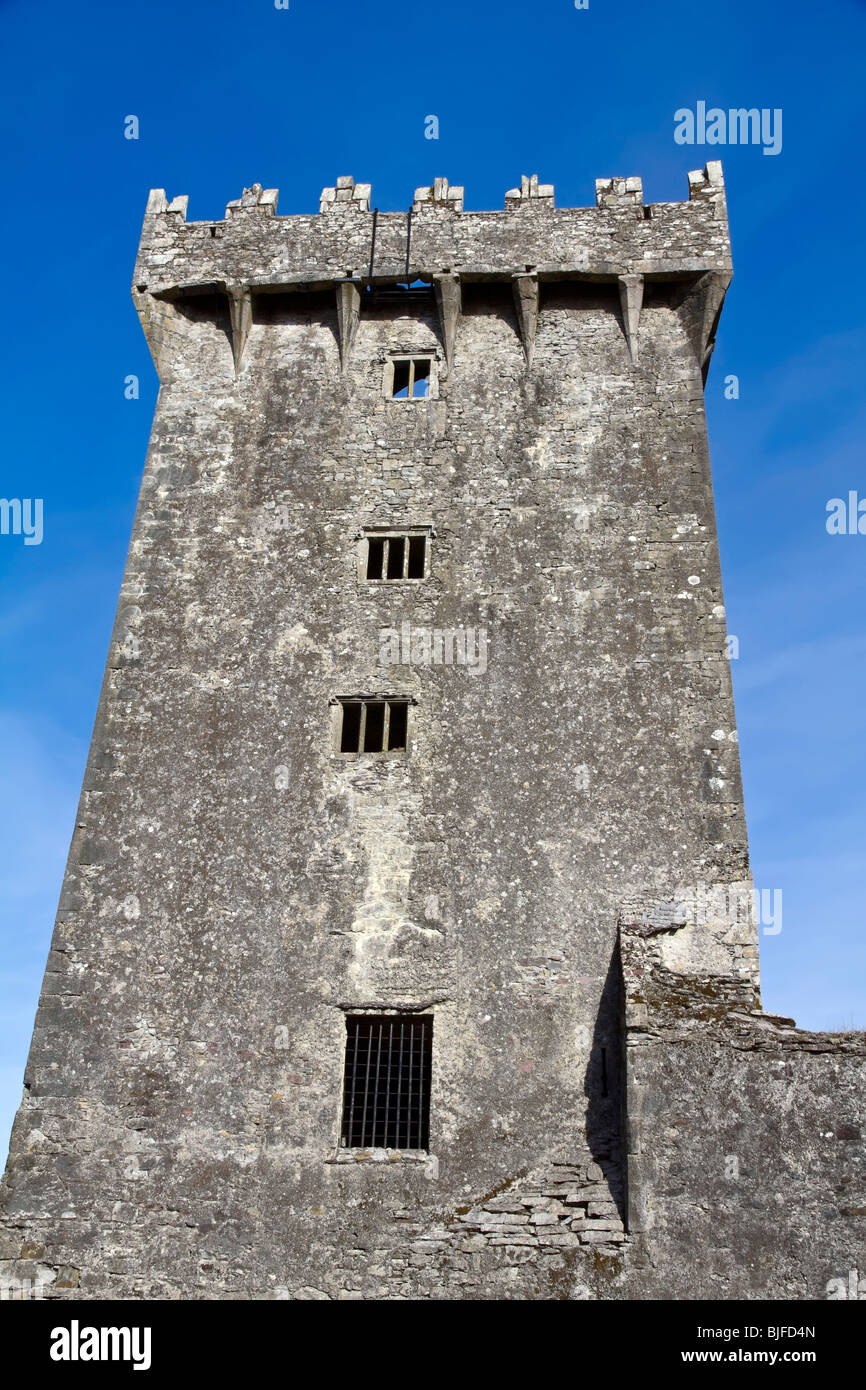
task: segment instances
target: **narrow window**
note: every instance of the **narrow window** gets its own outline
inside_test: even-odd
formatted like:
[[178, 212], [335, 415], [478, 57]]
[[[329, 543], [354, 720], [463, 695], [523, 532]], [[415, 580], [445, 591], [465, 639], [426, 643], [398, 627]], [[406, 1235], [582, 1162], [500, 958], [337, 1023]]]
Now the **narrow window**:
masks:
[[406, 748], [406, 742], [408, 719], [408, 703], [404, 701], [390, 701], [389, 718], [388, 743], [389, 750], [398, 750]]
[[423, 399], [429, 397], [432, 371], [432, 357], [422, 358], [398, 358], [393, 360], [392, 368], [391, 395], [392, 399]]
[[407, 747], [409, 699], [401, 697], [393, 698], [349, 699], [340, 700], [341, 714], [339, 749], [341, 753], [375, 753], [405, 751]]
[[347, 1031], [341, 1140], [342, 1147], [423, 1150], [429, 1149], [429, 1132], [433, 1022], [432, 1016], [358, 1015], [346, 1017]]
[[365, 574], [366, 580], [377, 581], [423, 580], [426, 576], [427, 534], [389, 534], [385, 535], [368, 535]]
[[425, 572], [425, 561], [426, 539], [424, 535], [409, 536], [409, 552], [407, 572], [407, 577], [411, 579], [423, 579]]
[[360, 702], [346, 702], [342, 708], [341, 752], [357, 752], [360, 746], [360, 734], [361, 716], [363, 707]]
[[407, 360], [399, 360], [394, 363], [393, 387], [392, 393], [393, 399], [407, 399], [410, 395], [411, 362]]
[[404, 568], [405, 538], [394, 536], [389, 539], [388, 552], [387, 579], [399, 579], [403, 578]]
[[413, 398], [425, 398], [428, 394], [431, 363], [429, 359], [418, 359], [413, 362], [413, 387], [412, 394]]
[[385, 544], [384, 539], [370, 537], [368, 543], [367, 579], [380, 580], [383, 574], [383, 567]]
[[385, 718], [387, 706], [386, 701], [371, 701], [364, 704], [366, 716], [363, 748], [363, 752], [383, 752], [385, 725]]

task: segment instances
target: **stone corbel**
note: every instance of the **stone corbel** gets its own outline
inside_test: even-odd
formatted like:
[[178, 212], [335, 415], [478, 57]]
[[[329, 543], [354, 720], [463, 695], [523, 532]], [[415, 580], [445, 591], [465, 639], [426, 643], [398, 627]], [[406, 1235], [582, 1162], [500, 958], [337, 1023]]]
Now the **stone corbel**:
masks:
[[539, 286], [537, 272], [525, 272], [512, 274], [513, 292], [518, 324], [525, 355], [527, 367], [531, 366], [536, 336], [539, 310]]
[[462, 306], [461, 288], [459, 275], [446, 270], [433, 276], [436, 300], [440, 318], [442, 337], [445, 348], [446, 362], [449, 372], [451, 368], [456, 337]]
[[355, 276], [336, 281], [336, 301], [339, 337], [341, 369], [344, 375], [347, 371], [359, 324], [361, 300], [361, 280]]
[[699, 358], [703, 379], [706, 380], [709, 363], [715, 344], [715, 336], [725, 296], [732, 278], [730, 273], [715, 272], [708, 275], [708, 284], [705, 292], [698, 347]]
[[639, 274], [626, 274], [618, 277], [618, 284], [624, 329], [632, 363], [636, 364], [638, 360], [638, 339], [639, 323], [644, 291], [644, 276]]
[[232, 347], [235, 375], [239, 372], [242, 358], [249, 332], [252, 325], [252, 304], [249, 286], [243, 285], [230, 285], [226, 287], [229, 300]]
[[715, 337], [724, 299], [732, 278], [731, 271], [710, 271], [701, 276], [685, 299], [681, 310], [689, 338], [694, 350], [705, 383], [710, 360], [715, 343]]

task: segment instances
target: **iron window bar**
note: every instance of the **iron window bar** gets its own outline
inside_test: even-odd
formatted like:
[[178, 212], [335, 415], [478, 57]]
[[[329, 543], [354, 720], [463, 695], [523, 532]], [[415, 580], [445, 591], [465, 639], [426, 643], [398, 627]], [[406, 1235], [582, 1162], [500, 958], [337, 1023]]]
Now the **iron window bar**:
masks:
[[402, 534], [368, 536], [366, 579], [376, 581], [388, 581], [425, 578], [427, 534]]
[[356, 1015], [347, 1017], [347, 1033], [341, 1147], [428, 1150], [429, 1144], [430, 1094], [431, 1090], [433, 1018], [429, 1015], [407, 1017], [402, 1015]]
[[341, 699], [340, 753], [393, 752], [406, 750], [408, 739], [408, 719], [409, 697], [386, 697], [366, 699]]

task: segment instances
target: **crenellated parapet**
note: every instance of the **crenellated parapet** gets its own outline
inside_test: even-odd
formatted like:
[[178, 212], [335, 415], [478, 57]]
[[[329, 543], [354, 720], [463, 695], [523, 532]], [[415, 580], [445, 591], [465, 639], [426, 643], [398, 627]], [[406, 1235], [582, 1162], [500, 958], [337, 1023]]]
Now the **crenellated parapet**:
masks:
[[413, 212], [423, 212], [432, 208], [457, 213], [464, 212], [464, 186], [450, 186], [447, 178], [436, 178], [432, 186], [421, 186], [414, 191]]
[[169, 202], [163, 189], [152, 189], [148, 196], [145, 217], [146, 222], [150, 218], [159, 214], [179, 215], [181, 221], [185, 222], [188, 204], [188, 195], [180, 195]]
[[443, 177], [416, 189], [409, 211], [380, 213], [372, 204], [372, 186], [344, 175], [322, 190], [318, 214], [277, 215], [278, 191], [255, 183], [227, 205], [225, 219], [209, 222], [187, 221], [187, 197], [167, 199], [163, 190], [153, 190], [148, 199], [132, 290], [158, 367], [173, 300], [188, 296], [223, 295], [230, 320], [235, 368], [239, 370], [259, 293], [331, 290], [336, 297], [343, 370], [347, 369], [366, 287], [421, 278], [434, 286], [449, 366], [461, 319], [461, 288], [468, 282], [499, 280], [511, 286], [528, 371], [532, 364], [537, 322], [545, 284], [570, 279], [612, 284], [618, 294], [623, 332], [633, 368], [638, 371], [641, 313], [651, 281], [682, 281], [681, 310], [701, 371], [706, 372], [721, 305], [731, 274], [731, 256], [721, 163], [688, 174], [689, 201], [645, 204], [640, 177], [614, 177], [597, 180], [595, 208], [556, 208], [553, 185], [524, 174], [519, 186], [507, 190], [502, 211], [466, 210], [463, 189]]
[[228, 219], [240, 213], [260, 213], [271, 216], [276, 214], [278, 195], [278, 189], [263, 189], [260, 184], [256, 183], [249, 188], [245, 188], [240, 199], [230, 201], [226, 207], [226, 218]]
[[540, 184], [537, 175], [528, 176], [524, 175], [521, 179], [521, 187], [508, 190], [505, 195], [505, 208], [529, 205], [554, 208], [554, 184]]
[[638, 177], [596, 179], [596, 203], [599, 208], [629, 208], [642, 206], [643, 202], [642, 180]]
[[724, 199], [724, 183], [722, 165], [720, 161], [710, 161], [703, 170], [692, 171], [688, 175], [690, 200], [703, 199], [714, 201]]
[[367, 213], [370, 209], [371, 185], [366, 183], [356, 184], [353, 176], [342, 176], [337, 179], [335, 186], [323, 188], [320, 197], [320, 214], [359, 212]]
[[[602, 278], [637, 273], [649, 275], [730, 271], [730, 249], [721, 165], [711, 161], [704, 170], [688, 173], [689, 201], [645, 205], [641, 180], [635, 177], [598, 179], [595, 208], [556, 208], [553, 185], [540, 183], [536, 175], [523, 177], [520, 186], [507, 191], [503, 211], [466, 210], [463, 187], [451, 185], [445, 177], [414, 191], [410, 270], [432, 272], [445, 266], [458, 273], [515, 272], [526, 265], [504, 266], [503, 246], [511, 235], [520, 237], [520, 260], [544, 275], [571, 273]], [[255, 183], [228, 204], [225, 219], [208, 222], [187, 221], [187, 196], [168, 200], [163, 189], [149, 194], [135, 282], [154, 294], [173, 286], [219, 279], [261, 284], [333, 279], [356, 267], [368, 270], [373, 251], [372, 277], [390, 278], [406, 272], [407, 213], [373, 210], [371, 185], [345, 175], [321, 192], [319, 214], [276, 215], [278, 191]], [[537, 215], [513, 223], [514, 216], [528, 211]], [[371, 241], [376, 217], [376, 242]]]

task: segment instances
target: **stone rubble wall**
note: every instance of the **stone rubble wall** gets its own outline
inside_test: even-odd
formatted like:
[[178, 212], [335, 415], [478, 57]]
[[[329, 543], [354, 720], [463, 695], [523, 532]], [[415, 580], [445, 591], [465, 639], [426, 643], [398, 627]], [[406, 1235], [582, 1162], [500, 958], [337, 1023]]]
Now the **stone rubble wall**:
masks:
[[636, 1262], [646, 1261], [646, 1283], [677, 1299], [826, 1299], [856, 1284], [866, 1265], [866, 1033], [817, 1033], [796, 1029], [793, 1020], [762, 1013], [743, 977], [676, 973], [665, 967], [662, 944], [666, 933], [626, 919], [621, 928], [626, 1054], [628, 1228]]

